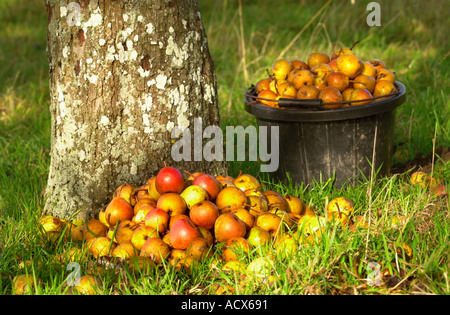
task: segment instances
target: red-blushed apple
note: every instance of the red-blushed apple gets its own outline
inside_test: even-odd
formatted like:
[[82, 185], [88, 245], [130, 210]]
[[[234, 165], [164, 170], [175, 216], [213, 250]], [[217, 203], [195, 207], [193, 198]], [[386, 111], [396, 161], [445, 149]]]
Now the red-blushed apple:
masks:
[[219, 242], [225, 242], [229, 239], [233, 237], [244, 237], [246, 232], [246, 228], [245, 223], [234, 214], [230, 213], [222, 213], [217, 219], [215, 223], [214, 230], [215, 239]]
[[216, 205], [212, 202], [208, 200], [202, 201], [194, 205], [190, 210], [189, 216], [194, 224], [197, 226], [201, 226], [209, 230], [213, 228], [215, 222], [219, 215], [219, 210]]
[[191, 221], [193, 223], [189, 216], [186, 214], [177, 214], [179, 215], [174, 215], [170, 217], [169, 224], [169, 230], [171, 229], [173, 225], [177, 220], [184, 219]]
[[168, 166], [167, 165], [161, 169], [156, 176], [155, 183], [156, 190], [162, 195], [162, 194], [171, 192], [180, 194], [184, 188], [185, 182], [184, 178], [182, 174], [177, 168]]
[[216, 178], [208, 174], [201, 174], [199, 175], [194, 177], [194, 179], [192, 183], [192, 185], [196, 185], [202, 187], [207, 193], [210, 201], [214, 201], [222, 188], [222, 186], [219, 181], [215, 179]]
[[226, 261], [237, 260], [242, 257], [243, 254], [247, 254], [249, 253], [251, 248], [249, 243], [245, 238], [241, 237], [232, 237], [225, 242], [225, 246], [223, 250], [223, 255]]
[[158, 233], [163, 234], [167, 229], [169, 225], [170, 216], [169, 213], [161, 209], [155, 208], [148, 212], [146, 216], [145, 217], [144, 222], [146, 226], [150, 226], [158, 231]]
[[134, 213], [133, 207], [123, 198], [119, 197], [111, 200], [108, 205], [105, 211], [105, 217], [109, 225], [114, 227], [118, 222], [128, 220], [132, 220]]
[[162, 239], [158, 238], [151, 238], [146, 241], [142, 247], [140, 254], [140, 256], [147, 257], [148, 257], [152, 260], [157, 264], [159, 264], [166, 259], [169, 255], [171, 250], [168, 244], [165, 243]]
[[177, 249], [187, 249], [190, 245], [192, 241], [196, 238], [200, 237], [200, 233], [197, 227], [193, 224], [191, 220], [183, 219], [179, 219], [173, 224], [169, 231], [169, 242], [172, 248]]

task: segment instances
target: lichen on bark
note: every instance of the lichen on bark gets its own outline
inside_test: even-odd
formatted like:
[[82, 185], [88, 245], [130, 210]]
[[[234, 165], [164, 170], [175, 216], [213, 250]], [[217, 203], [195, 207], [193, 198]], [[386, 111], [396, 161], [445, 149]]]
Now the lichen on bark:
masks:
[[175, 126], [191, 127], [194, 118], [201, 117], [205, 126], [220, 124], [214, 66], [208, 51], [207, 40], [196, 1], [80, 1], [78, 23], [68, 23], [69, 12], [66, 1], [47, 0], [48, 22], [48, 56], [50, 68], [50, 110], [52, 118], [51, 135], [51, 162], [46, 193], [45, 210], [61, 217], [68, 217], [80, 211], [76, 216], [84, 218], [92, 217], [109, 199], [116, 187], [125, 182], [138, 186], [143, 184], [163, 166], [163, 161], [189, 171], [200, 170], [214, 174], [226, 173], [227, 168], [226, 161], [174, 162], [170, 156], [171, 132]]

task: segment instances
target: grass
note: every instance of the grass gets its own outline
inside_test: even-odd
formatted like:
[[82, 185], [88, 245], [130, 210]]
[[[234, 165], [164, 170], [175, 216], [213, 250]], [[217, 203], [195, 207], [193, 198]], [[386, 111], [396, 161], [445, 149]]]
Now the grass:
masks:
[[[333, 44], [349, 46], [357, 40], [356, 53], [364, 59], [381, 58], [407, 87], [408, 100], [398, 108], [394, 142], [398, 153], [393, 163], [409, 161], [419, 154], [432, 154], [437, 147], [450, 147], [449, 62], [448, 21], [443, 3], [433, 2], [379, 1], [382, 9], [382, 26], [369, 28], [365, 23], [366, 13], [365, 3], [345, 1], [265, 1], [261, 2], [200, 0], [200, 6], [217, 75], [220, 111], [223, 125], [256, 125], [255, 119], [244, 111], [243, 93], [248, 86], [265, 76], [265, 70], [279, 57], [304, 59], [313, 51], [331, 52]], [[258, 279], [221, 271], [220, 249], [189, 273], [177, 270], [166, 264], [147, 273], [122, 269], [118, 272], [96, 268], [93, 259], [82, 263], [83, 272], [90, 270], [101, 278], [103, 283], [99, 291], [104, 294], [214, 294], [219, 284], [236, 294], [449, 294], [449, 213], [448, 198], [437, 198], [424, 188], [409, 183], [410, 172], [400, 173], [372, 181], [368, 179], [353, 187], [337, 189], [330, 183], [319, 183], [306, 187], [290, 183], [282, 185], [271, 181], [258, 171], [257, 162], [230, 162], [232, 176], [236, 176], [240, 170], [256, 175], [267, 187], [283, 194], [292, 194], [313, 205], [318, 215], [325, 215], [326, 203], [336, 196], [345, 196], [355, 203], [355, 214], [371, 219], [370, 229], [361, 229], [354, 232], [334, 226], [327, 227], [327, 233], [315, 239], [316, 245], [300, 247], [293, 257], [274, 259], [271, 278]], [[66, 280], [71, 271], [63, 264], [56, 264], [53, 258], [73, 246], [82, 247], [70, 241], [50, 242], [42, 237], [37, 230], [50, 160], [50, 125], [47, 57], [45, 52], [46, 34], [46, 12], [42, 1], [29, 1], [25, 4], [12, 0], [0, 2], [0, 152], [0, 294], [11, 294], [13, 275], [28, 273], [42, 280], [31, 293], [42, 294], [70, 294]], [[450, 164], [436, 155], [432, 174], [449, 186]], [[376, 262], [380, 267], [382, 286], [369, 286], [365, 280], [370, 275], [369, 262]], [[412, 248], [413, 258], [408, 260], [402, 251], [392, 250], [405, 242]], [[390, 223], [394, 215], [404, 216], [407, 223], [393, 228]], [[259, 256], [255, 248], [241, 259], [248, 262]], [[262, 249], [269, 257], [274, 248], [269, 246]], [[21, 262], [32, 263], [23, 268]]]

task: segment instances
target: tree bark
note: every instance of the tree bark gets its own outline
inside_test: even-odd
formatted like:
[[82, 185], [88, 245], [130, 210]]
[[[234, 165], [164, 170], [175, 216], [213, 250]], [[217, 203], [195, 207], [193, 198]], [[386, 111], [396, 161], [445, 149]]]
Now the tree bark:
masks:
[[183, 161], [175, 163], [171, 156], [171, 131], [175, 126], [192, 129], [194, 118], [202, 118], [203, 127], [211, 125], [220, 126], [215, 73], [197, 1], [187, 0], [160, 0], [146, 1], [130, 0], [112, 1], [104, 0], [94, 1], [82, 0], [78, 2], [46, 0], [48, 15], [48, 40], [47, 51], [50, 69], [51, 159], [46, 195], [45, 211], [61, 217], [68, 217], [79, 211], [76, 217], [85, 219], [93, 216], [106, 203], [116, 187], [124, 183], [141, 186], [163, 166], [163, 161], [182, 170], [206, 172], [212, 174], [227, 174], [227, 164], [223, 161]]

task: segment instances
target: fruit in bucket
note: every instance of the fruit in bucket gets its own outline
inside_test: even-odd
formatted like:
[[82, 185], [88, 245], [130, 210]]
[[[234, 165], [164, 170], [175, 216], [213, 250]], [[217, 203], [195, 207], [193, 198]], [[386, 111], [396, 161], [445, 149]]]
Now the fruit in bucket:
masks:
[[[387, 68], [381, 59], [373, 59], [366, 61], [361, 60], [354, 50], [357, 40], [350, 48], [346, 47], [333, 50], [331, 56], [322, 52], [315, 52], [309, 55], [306, 62], [300, 59], [289, 60], [284, 58], [275, 61], [270, 70], [266, 70], [269, 77], [258, 81], [255, 90], [257, 96], [255, 102], [271, 107], [280, 108], [277, 101], [281, 98], [300, 99], [304, 100], [313, 99], [322, 99], [322, 108], [329, 109], [361, 105], [380, 100], [376, 96], [391, 94], [396, 90], [395, 83], [395, 72]], [[381, 81], [388, 81], [393, 83], [393, 88], [384, 83], [375, 89], [375, 84]], [[328, 87], [337, 88], [342, 96], [329, 89], [320, 95]], [[370, 97], [363, 91], [355, 92], [352, 99], [351, 94], [358, 89], [365, 89], [370, 93]], [[294, 105], [298, 103], [293, 101], [290, 105]], [[340, 104], [326, 104], [340, 102]], [[307, 104], [307, 102], [301, 103], [297, 104]], [[386, 86], [381, 89], [382, 85]]]
[[285, 80], [292, 69], [292, 64], [289, 60], [285, 59], [279, 59], [273, 63], [271, 70], [271, 73], [274, 79], [279, 80]]

